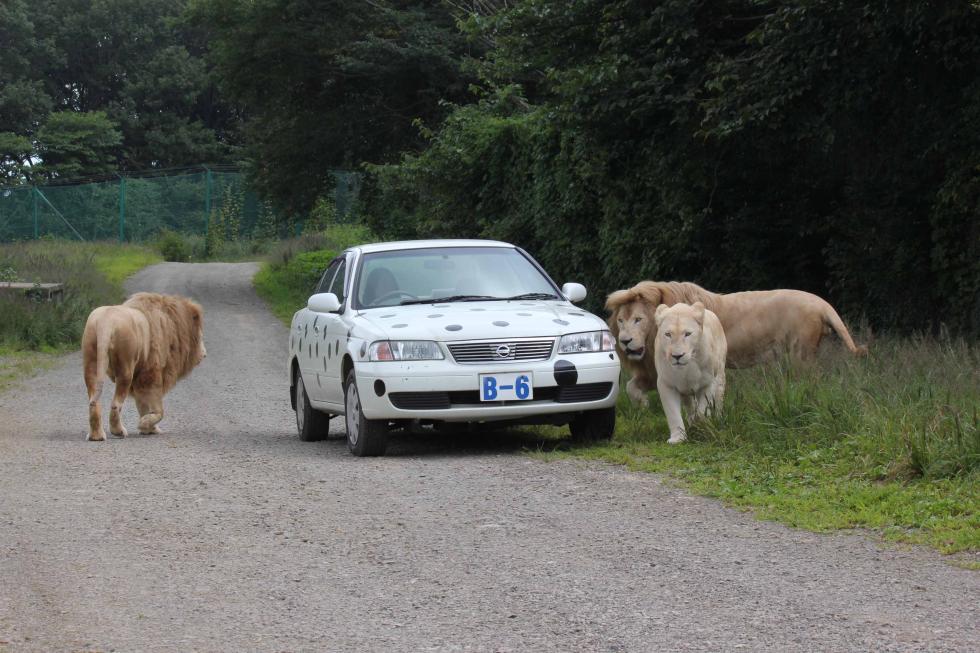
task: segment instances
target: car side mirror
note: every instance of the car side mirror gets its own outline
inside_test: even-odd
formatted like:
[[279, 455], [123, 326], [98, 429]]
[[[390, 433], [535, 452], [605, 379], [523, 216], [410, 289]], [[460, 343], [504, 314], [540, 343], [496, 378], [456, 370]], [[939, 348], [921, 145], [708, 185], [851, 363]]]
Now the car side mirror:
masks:
[[341, 305], [337, 296], [333, 293], [318, 293], [311, 296], [308, 301], [307, 307], [312, 311], [320, 313], [333, 313], [338, 311]]
[[562, 287], [562, 292], [570, 302], [575, 303], [579, 302], [585, 299], [587, 295], [587, 290], [583, 284], [569, 282], [571, 283], [565, 283]]

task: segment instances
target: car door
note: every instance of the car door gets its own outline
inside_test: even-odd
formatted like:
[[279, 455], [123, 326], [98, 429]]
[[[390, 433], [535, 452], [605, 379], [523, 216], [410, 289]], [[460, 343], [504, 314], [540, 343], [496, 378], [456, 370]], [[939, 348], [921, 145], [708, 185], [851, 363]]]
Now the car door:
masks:
[[[323, 377], [326, 372], [327, 348], [324, 341], [323, 332], [326, 314], [315, 312], [307, 307], [302, 310], [301, 318], [296, 324], [296, 336], [299, 340], [298, 359], [307, 393], [313, 402], [324, 402]], [[345, 265], [345, 256], [339, 256], [330, 263], [312, 293], [327, 292], [337, 274]]]
[[331, 292], [336, 295], [341, 305], [336, 313], [323, 314], [319, 326], [321, 330], [320, 336], [326, 351], [321, 350], [321, 359], [325, 352], [325, 360], [320, 360], [324, 370], [324, 376], [321, 388], [323, 401], [336, 406], [341, 409], [344, 403], [343, 382], [341, 375], [343, 357], [346, 347], [349, 324], [344, 318], [349, 308], [348, 294], [351, 282], [353, 263], [353, 253], [348, 252], [344, 254], [336, 274], [325, 292]]
[[308, 393], [313, 401], [322, 404], [329, 404], [339, 408], [343, 403], [342, 383], [340, 378], [343, 346], [346, 342], [346, 328], [341, 317], [346, 308], [347, 285], [349, 278], [349, 254], [345, 253], [333, 260], [316, 288], [317, 293], [333, 292], [342, 305], [336, 313], [319, 313], [310, 311], [309, 324], [310, 345], [305, 353], [308, 357], [308, 374], [303, 376], [307, 381]]

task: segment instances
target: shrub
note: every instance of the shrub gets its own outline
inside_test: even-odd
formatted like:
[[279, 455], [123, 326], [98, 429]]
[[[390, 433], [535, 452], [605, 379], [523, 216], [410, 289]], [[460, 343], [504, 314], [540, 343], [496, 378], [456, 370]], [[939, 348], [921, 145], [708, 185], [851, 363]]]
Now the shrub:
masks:
[[185, 237], [181, 234], [177, 232], [169, 230], [165, 230], [160, 233], [156, 243], [156, 247], [166, 261], [175, 262], [185, 262], [191, 259], [191, 248]]

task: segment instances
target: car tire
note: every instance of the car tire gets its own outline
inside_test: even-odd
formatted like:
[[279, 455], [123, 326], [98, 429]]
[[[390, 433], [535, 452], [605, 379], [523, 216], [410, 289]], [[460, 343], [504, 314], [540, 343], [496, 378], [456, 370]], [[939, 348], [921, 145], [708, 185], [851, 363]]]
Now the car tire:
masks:
[[330, 415], [314, 409], [310, 403], [301, 374], [297, 374], [295, 386], [295, 408], [297, 428], [300, 440], [306, 442], [311, 442], [325, 439], [329, 432]]
[[345, 386], [345, 422], [347, 430], [347, 442], [350, 452], [357, 457], [369, 456], [383, 456], [386, 450], [388, 434], [388, 425], [386, 421], [368, 419], [363, 415], [354, 370], [352, 369], [348, 374]]
[[611, 439], [615, 431], [616, 415], [615, 406], [607, 408], [587, 411], [582, 413], [568, 424], [574, 440], [591, 442]]

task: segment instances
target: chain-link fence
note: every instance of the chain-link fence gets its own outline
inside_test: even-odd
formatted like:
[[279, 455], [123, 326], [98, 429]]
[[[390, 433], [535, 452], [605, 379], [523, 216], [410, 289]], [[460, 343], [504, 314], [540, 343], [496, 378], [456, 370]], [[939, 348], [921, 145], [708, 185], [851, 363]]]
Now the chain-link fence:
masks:
[[[225, 232], [239, 238], [265, 238], [296, 233], [303, 229], [301, 224], [278, 219], [271, 206], [261, 201], [248, 187], [245, 176], [233, 166], [203, 166], [136, 173], [120, 173], [110, 177], [79, 179], [36, 186], [0, 187], [0, 242], [6, 242], [51, 237], [84, 240], [114, 240], [140, 242], [154, 238], [162, 231], [169, 230], [189, 234], [206, 235], [210, 226], [217, 222]], [[359, 190], [360, 175], [347, 171], [333, 171], [336, 185], [331, 198], [335, 220], [344, 221], [350, 214]]]

